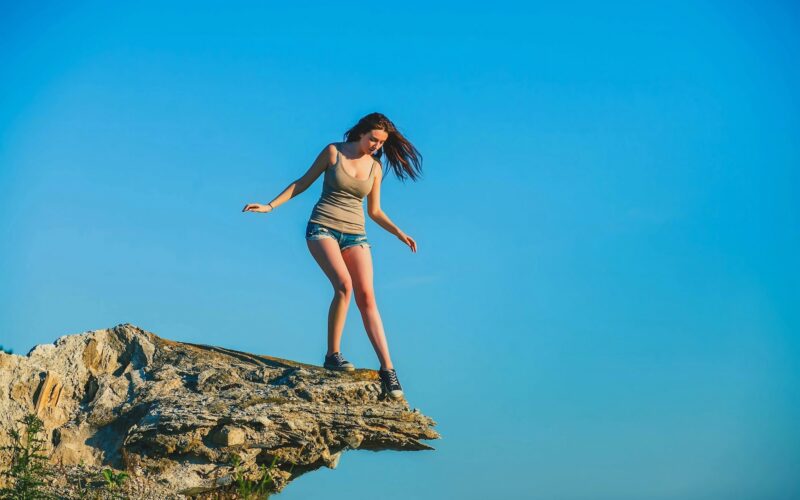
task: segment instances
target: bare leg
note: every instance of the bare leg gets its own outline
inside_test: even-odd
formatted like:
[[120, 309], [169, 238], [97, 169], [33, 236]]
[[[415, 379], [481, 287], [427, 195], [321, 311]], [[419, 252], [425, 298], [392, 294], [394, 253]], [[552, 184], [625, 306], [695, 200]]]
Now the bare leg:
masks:
[[340, 342], [353, 289], [352, 281], [342, 257], [342, 254], [337, 243], [334, 239], [325, 237], [317, 240], [306, 240], [309, 250], [332, 284], [334, 291], [334, 296], [329, 309], [328, 320], [328, 349], [326, 355], [329, 355], [340, 350]]
[[356, 246], [345, 249], [342, 253], [342, 257], [351, 277], [356, 301], [366, 331], [380, 362], [382, 370], [388, 370], [393, 368], [381, 318], [377, 307], [373, 285], [373, 267], [370, 249], [364, 246]]

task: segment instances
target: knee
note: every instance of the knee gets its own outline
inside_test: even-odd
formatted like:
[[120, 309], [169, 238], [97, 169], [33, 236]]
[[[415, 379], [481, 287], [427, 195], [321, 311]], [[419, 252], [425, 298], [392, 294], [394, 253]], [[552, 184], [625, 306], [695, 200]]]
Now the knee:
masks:
[[348, 280], [339, 280], [334, 286], [334, 290], [336, 294], [342, 295], [348, 297], [352, 295], [353, 288], [352, 281]]
[[365, 309], [377, 308], [375, 294], [371, 291], [366, 292], [362, 291], [355, 295], [356, 302], [360, 309]]

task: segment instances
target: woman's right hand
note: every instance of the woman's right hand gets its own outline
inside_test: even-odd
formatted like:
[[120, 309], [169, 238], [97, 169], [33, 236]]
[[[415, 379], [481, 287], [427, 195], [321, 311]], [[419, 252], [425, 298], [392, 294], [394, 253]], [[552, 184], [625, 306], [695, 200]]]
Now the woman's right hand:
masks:
[[253, 212], [267, 213], [272, 211], [271, 205], [253, 204], [246, 204], [242, 211], [247, 213], [248, 211]]

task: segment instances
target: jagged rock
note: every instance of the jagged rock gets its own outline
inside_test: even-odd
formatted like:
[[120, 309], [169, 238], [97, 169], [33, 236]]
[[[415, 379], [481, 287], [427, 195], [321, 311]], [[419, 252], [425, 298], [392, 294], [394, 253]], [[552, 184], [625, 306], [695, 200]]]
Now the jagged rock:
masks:
[[[26, 413], [35, 412], [44, 422], [51, 446], [51, 462], [126, 469], [135, 477], [147, 476], [174, 491], [205, 491], [230, 482], [232, 453], [241, 458], [244, 469], [255, 472], [260, 464], [270, 465], [277, 456], [276, 484], [278, 491], [298, 475], [324, 467], [335, 468], [346, 449], [387, 450], [429, 450], [422, 440], [438, 439], [434, 421], [408, 406], [407, 402], [382, 398], [376, 371], [332, 372], [317, 366], [217, 347], [166, 340], [128, 323], [111, 328], [61, 337], [54, 344], [36, 346], [26, 357], [0, 353], [0, 387], [6, 388], [0, 396], [0, 426], [7, 431]], [[0, 445], [9, 443], [7, 432], [1, 432]]]
[[224, 426], [212, 435], [212, 441], [216, 444], [223, 446], [236, 446], [244, 444], [246, 436], [245, 431], [237, 427], [231, 426]]

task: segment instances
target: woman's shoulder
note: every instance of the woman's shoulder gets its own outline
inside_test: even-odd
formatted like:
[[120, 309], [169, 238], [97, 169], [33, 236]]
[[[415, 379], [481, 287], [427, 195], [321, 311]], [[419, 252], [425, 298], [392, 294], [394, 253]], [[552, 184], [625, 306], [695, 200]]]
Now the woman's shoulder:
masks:
[[378, 170], [382, 172], [383, 166], [382, 161], [377, 157], [373, 156], [372, 158], [375, 163], [374, 167], [377, 167], [377, 171]]
[[337, 156], [341, 151], [341, 147], [342, 143], [332, 142], [327, 145], [326, 148], [328, 155], [328, 165], [334, 165], [337, 160]]

